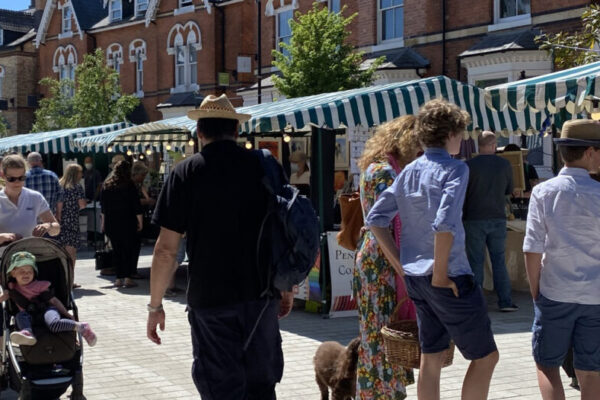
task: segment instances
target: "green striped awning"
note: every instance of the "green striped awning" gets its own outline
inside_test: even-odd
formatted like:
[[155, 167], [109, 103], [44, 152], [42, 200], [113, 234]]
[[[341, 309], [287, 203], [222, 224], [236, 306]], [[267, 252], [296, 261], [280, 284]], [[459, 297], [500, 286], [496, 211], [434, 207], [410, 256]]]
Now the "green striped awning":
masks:
[[592, 106], [591, 99], [600, 97], [600, 80], [596, 78], [600, 73], [600, 62], [594, 63], [523, 80], [508, 83], [488, 88], [485, 91], [486, 105], [495, 110], [503, 110], [508, 109], [518, 112], [531, 109], [537, 112], [546, 111], [555, 115], [559, 110], [564, 109], [570, 114], [575, 115], [585, 111], [591, 112]]
[[472, 123], [467, 130], [475, 137], [481, 130], [492, 130], [506, 136], [512, 134], [529, 134], [538, 133], [541, 128], [543, 120], [542, 115], [531, 110], [520, 112], [506, 109], [499, 111], [492, 110], [486, 107], [484, 90], [443, 76], [439, 76], [418, 80], [374, 86], [338, 92], [321, 94], [238, 108], [238, 112], [251, 114], [252, 118], [241, 127], [241, 133], [263, 134], [270, 132], [279, 132], [288, 126], [302, 131], [309, 123], [331, 128], [364, 126], [372, 127], [406, 114], [416, 114], [420, 106], [432, 98], [443, 98], [456, 104], [471, 115]]
[[73, 139], [80, 137], [97, 135], [116, 130], [122, 129], [133, 124], [125, 122], [90, 127], [65, 129], [53, 131], [32, 133], [15, 135], [0, 139], [0, 152], [5, 152], [12, 151], [24, 153], [35, 151], [45, 154], [75, 152], [80, 150], [72, 144]]
[[103, 134], [79, 138], [73, 140], [74, 146], [81, 148], [82, 151], [94, 151], [98, 148], [106, 148], [110, 147], [113, 152], [125, 152], [129, 150], [136, 152], [141, 152], [150, 148], [154, 151], [162, 151], [163, 147], [169, 145], [169, 149], [178, 150], [183, 148], [187, 144], [191, 137], [191, 131], [196, 129], [196, 122], [186, 117], [176, 117], [129, 127]]

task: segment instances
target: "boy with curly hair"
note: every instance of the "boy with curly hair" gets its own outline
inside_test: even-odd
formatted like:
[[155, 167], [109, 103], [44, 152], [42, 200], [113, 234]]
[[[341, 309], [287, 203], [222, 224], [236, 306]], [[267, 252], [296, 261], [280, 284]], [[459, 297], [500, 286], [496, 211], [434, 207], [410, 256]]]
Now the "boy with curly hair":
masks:
[[[436, 98], [423, 105], [418, 114], [415, 128], [425, 151], [424, 155], [406, 166], [390, 187], [380, 197], [367, 216], [365, 223], [374, 234], [386, 257], [404, 277], [409, 295], [416, 305], [420, 344], [422, 351], [419, 379], [417, 389], [419, 399], [440, 399], [440, 374], [451, 340], [471, 363], [463, 382], [462, 399], [486, 399], [492, 374], [499, 357], [481, 287], [475, 283], [465, 250], [465, 233], [461, 219], [464, 200], [469, 177], [468, 166], [463, 162], [450, 157], [459, 152], [464, 131], [470, 120], [469, 115], [457, 106]], [[391, 221], [397, 213], [402, 221], [400, 249], [397, 248], [388, 227]]]

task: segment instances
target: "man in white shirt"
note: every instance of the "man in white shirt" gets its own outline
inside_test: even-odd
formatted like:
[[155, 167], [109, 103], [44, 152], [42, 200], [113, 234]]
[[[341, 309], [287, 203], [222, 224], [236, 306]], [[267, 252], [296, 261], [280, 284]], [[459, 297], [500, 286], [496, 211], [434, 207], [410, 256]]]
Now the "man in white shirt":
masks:
[[597, 399], [600, 392], [600, 245], [600, 183], [592, 179], [588, 173], [598, 171], [600, 167], [600, 123], [590, 120], [572, 120], [564, 124], [560, 138], [555, 140], [565, 164], [558, 176], [534, 187], [530, 201], [526, 232], [523, 248], [535, 313], [533, 328], [533, 355], [536, 362], [540, 390], [544, 400], [564, 399], [564, 391], [559, 373], [559, 369], [571, 345], [574, 351], [574, 367], [581, 389], [581, 399]]

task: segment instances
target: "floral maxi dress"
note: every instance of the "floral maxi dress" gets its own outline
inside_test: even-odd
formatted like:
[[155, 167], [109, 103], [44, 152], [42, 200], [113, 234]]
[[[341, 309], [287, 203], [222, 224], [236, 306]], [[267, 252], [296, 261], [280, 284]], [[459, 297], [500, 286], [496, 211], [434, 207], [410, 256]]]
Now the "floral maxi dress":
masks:
[[[354, 294], [358, 304], [360, 331], [362, 341], [359, 350], [357, 373], [356, 400], [397, 400], [406, 398], [405, 386], [414, 382], [412, 370], [406, 370], [398, 366], [393, 366], [386, 361], [383, 348], [383, 339], [380, 332], [382, 327], [388, 323], [396, 304], [395, 272], [384, 256], [372, 233], [364, 229], [358, 244], [353, 283]], [[397, 172], [386, 162], [371, 164], [360, 176], [360, 198], [365, 217], [382, 192], [386, 190], [393, 182]]]

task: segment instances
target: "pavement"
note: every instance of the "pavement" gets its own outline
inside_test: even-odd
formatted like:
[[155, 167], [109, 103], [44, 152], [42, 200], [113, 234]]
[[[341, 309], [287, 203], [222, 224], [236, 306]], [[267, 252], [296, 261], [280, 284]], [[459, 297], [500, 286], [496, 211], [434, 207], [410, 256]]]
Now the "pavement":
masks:
[[[100, 276], [94, 269], [93, 254], [89, 252], [80, 252], [75, 271], [75, 281], [83, 287], [74, 291], [81, 321], [88, 321], [99, 336], [96, 347], [84, 349], [84, 392], [88, 400], [131, 399], [139, 400], [190, 399], [200, 398], [192, 381], [190, 372], [192, 360], [189, 327], [185, 311], [185, 294], [165, 300], [166, 328], [161, 334], [163, 345], [155, 345], [146, 338], [146, 305], [149, 300], [149, 279], [139, 280], [139, 288], [115, 289], [111, 285], [113, 277]], [[312, 358], [320, 342], [333, 340], [346, 344], [358, 334], [357, 317], [326, 319], [316, 314], [296, 310], [281, 323], [285, 364], [284, 376], [277, 388], [278, 400], [319, 400], [320, 396], [314, 377]], [[492, 323], [500, 353], [500, 360], [492, 380], [489, 399], [513, 399], [526, 400], [541, 399], [538, 388], [532, 356], [530, 328], [533, 316], [531, 301], [525, 293], [514, 293], [514, 300], [522, 308], [516, 313], [502, 313], [495, 311], [495, 295], [487, 294]], [[456, 351], [453, 364], [442, 371], [441, 399], [460, 399], [460, 387], [469, 363]], [[151, 248], [144, 247], [138, 268], [142, 275], [150, 276]], [[578, 398], [580, 393], [568, 387], [569, 379], [563, 374], [567, 398]], [[177, 273], [177, 286], [185, 287], [186, 271], [181, 267]], [[17, 400], [16, 392], [7, 390], [0, 394], [0, 400]], [[416, 399], [416, 384], [407, 388], [408, 399]], [[67, 393], [60, 399], [69, 399]]]

